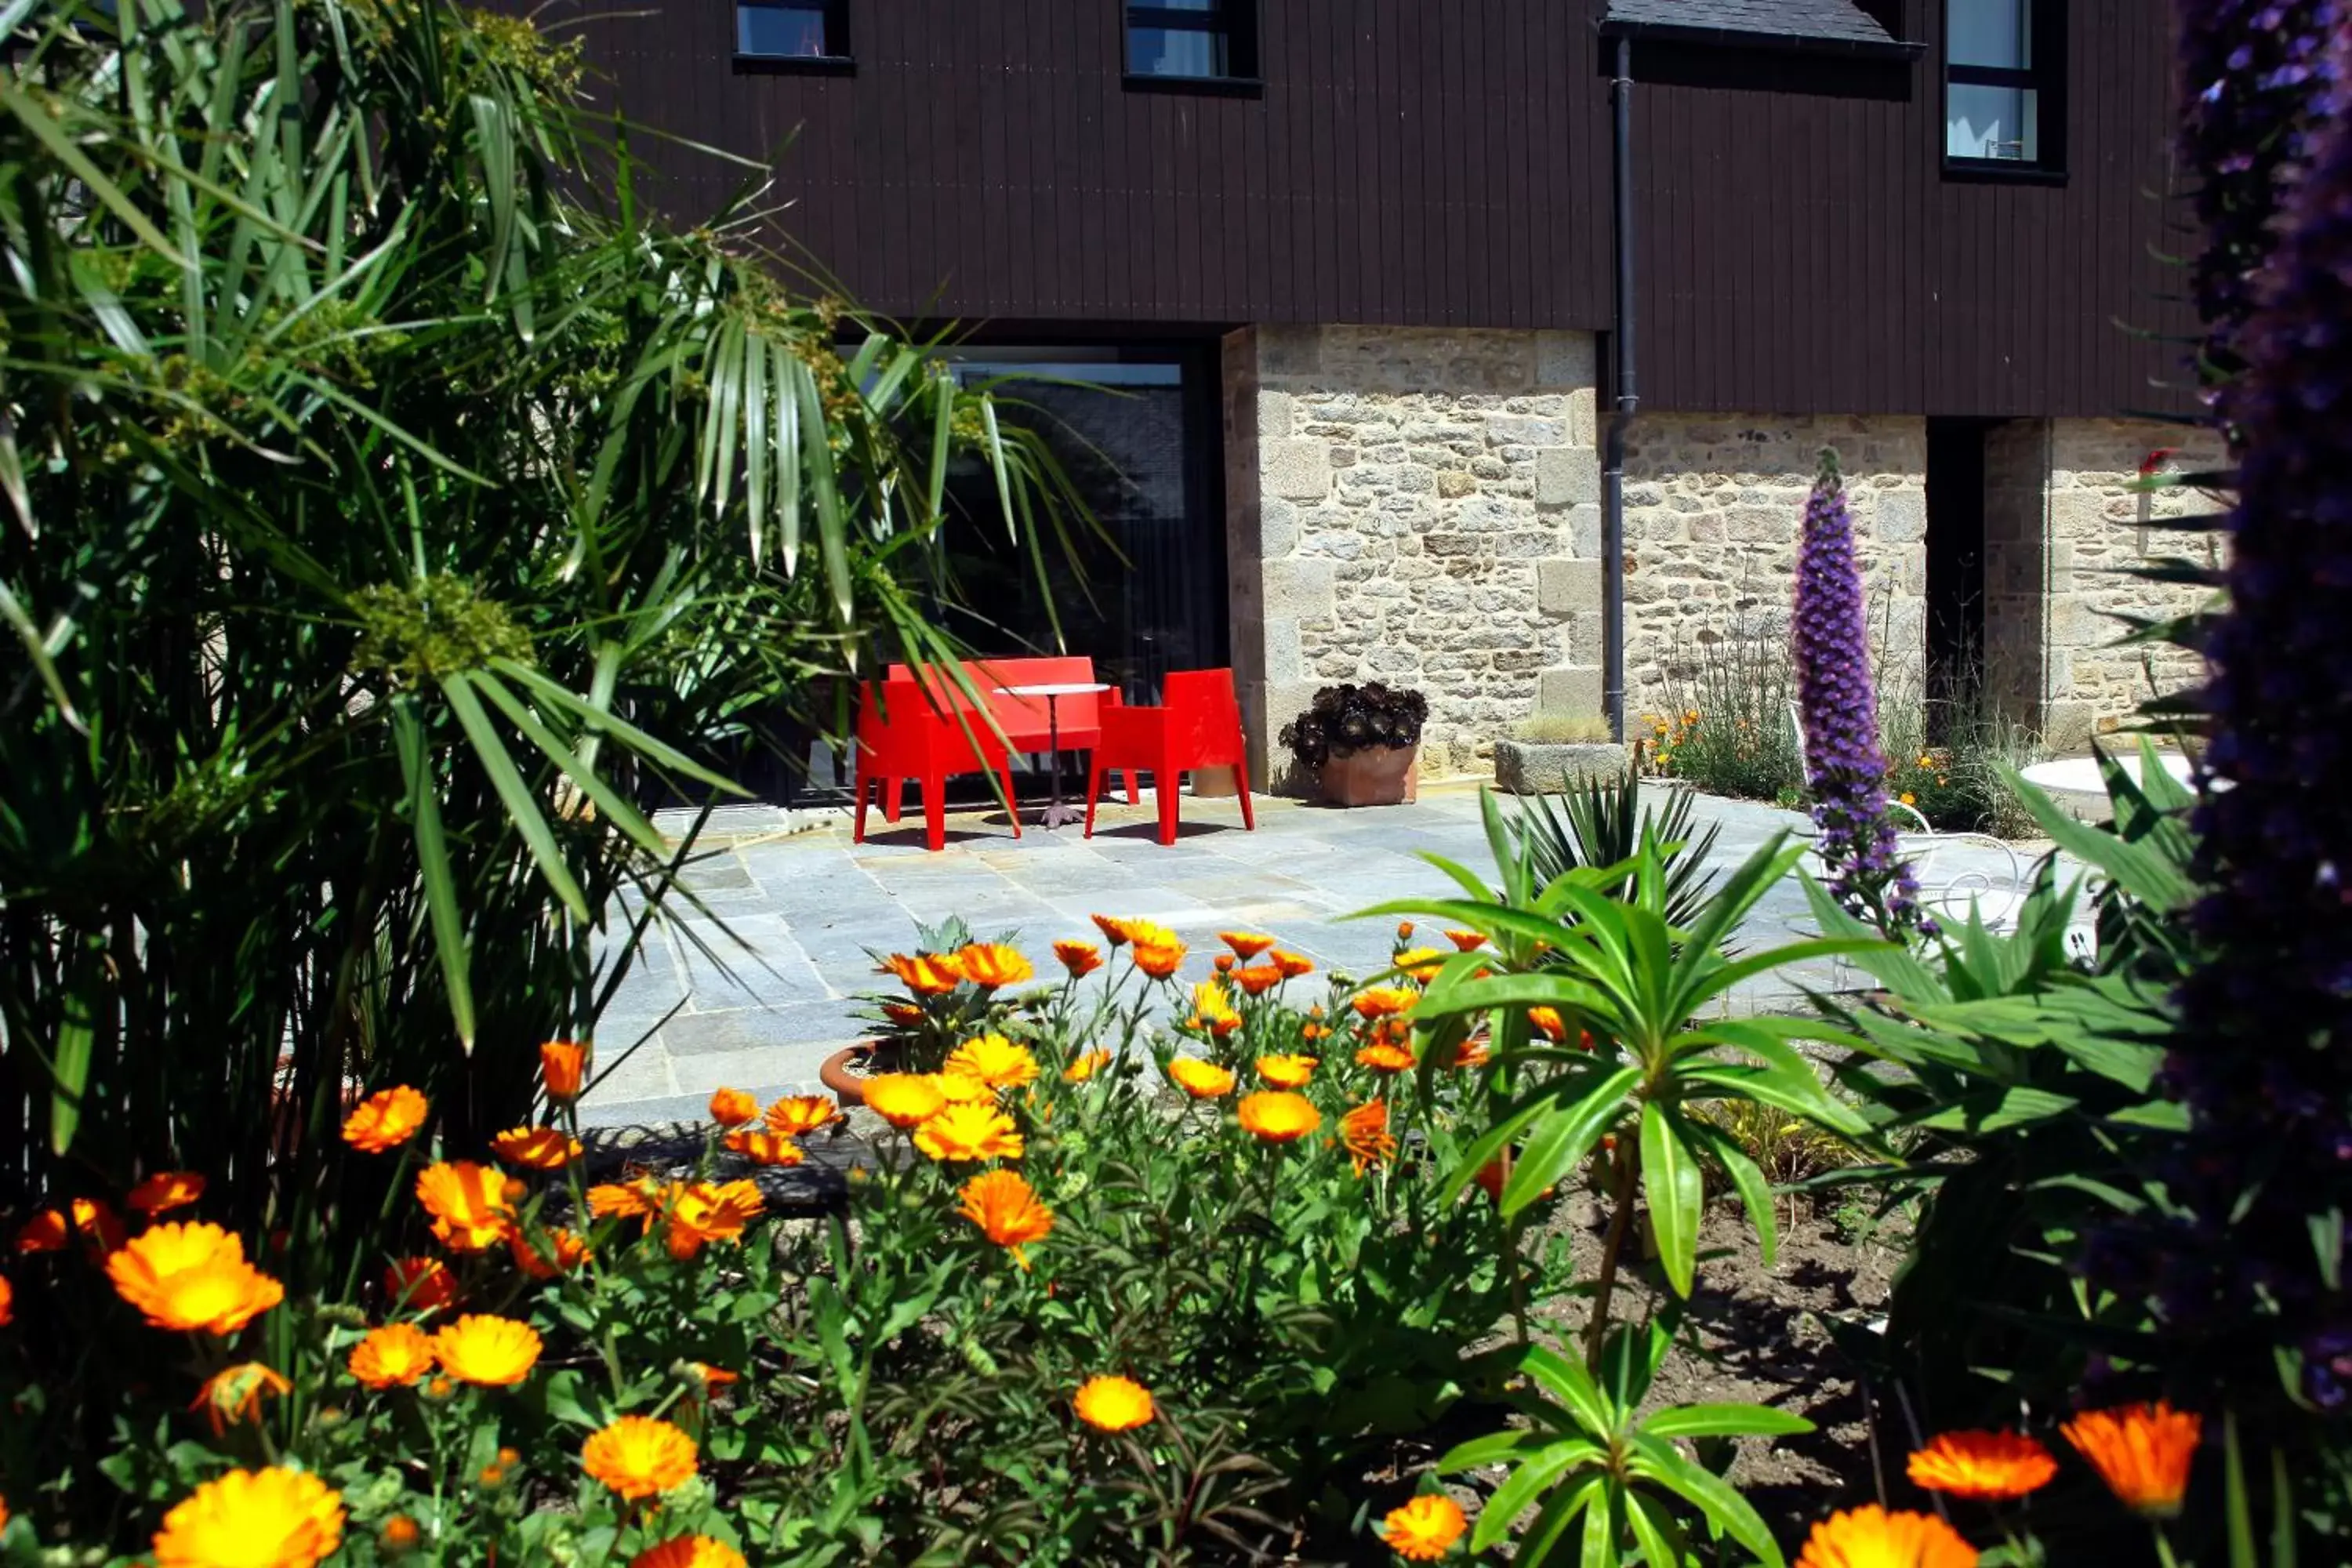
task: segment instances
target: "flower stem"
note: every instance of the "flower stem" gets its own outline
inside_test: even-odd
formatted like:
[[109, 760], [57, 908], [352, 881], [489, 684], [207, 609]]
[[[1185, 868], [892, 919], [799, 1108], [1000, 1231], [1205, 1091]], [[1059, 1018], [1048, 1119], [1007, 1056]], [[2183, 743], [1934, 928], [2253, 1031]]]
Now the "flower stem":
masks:
[[1597, 1372], [1601, 1347], [1606, 1336], [1619, 1258], [1633, 1211], [1637, 1168], [1630, 1155], [1630, 1142], [1622, 1142], [1616, 1155], [1617, 1177], [1613, 1197], [1613, 1212], [1603, 1242], [1603, 1256], [1596, 1286], [1591, 1318], [1586, 1332], [1585, 1355], [1588, 1370]]

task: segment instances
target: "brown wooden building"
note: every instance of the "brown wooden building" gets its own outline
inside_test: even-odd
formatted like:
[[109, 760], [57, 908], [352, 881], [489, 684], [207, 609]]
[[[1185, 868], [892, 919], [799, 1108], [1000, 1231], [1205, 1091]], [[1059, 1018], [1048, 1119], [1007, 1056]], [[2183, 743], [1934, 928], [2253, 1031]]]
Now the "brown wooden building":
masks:
[[[1324, 681], [1376, 677], [1422, 685], [1433, 700], [1432, 771], [1475, 771], [1502, 727], [1533, 710], [1601, 708], [1617, 603], [1629, 710], [1678, 703], [1706, 658], [1780, 612], [1801, 497], [1822, 444], [1840, 448], [1893, 654], [1943, 679], [1976, 673], [2010, 710], [2068, 740], [2187, 672], [2111, 649], [2104, 610], [2163, 608], [2123, 572], [2147, 546], [2133, 478], [2148, 450], [2183, 442], [2147, 415], [2184, 410], [2171, 237], [2168, 11], [2151, 0], [696, 0], [585, 25], [601, 97], [633, 121], [752, 160], [772, 174], [771, 241], [869, 308], [916, 324], [958, 324], [973, 367], [1027, 375], [1042, 418], [1062, 426], [1137, 571], [1108, 574], [1072, 641], [1140, 687], [1171, 665], [1233, 662], [1267, 731]], [[674, 216], [698, 218], [729, 197], [746, 171], [681, 144], [641, 142]], [[975, 641], [1032, 633], [1010, 572]], [[1612, 445], [1620, 353], [1630, 342], [1637, 402]]]

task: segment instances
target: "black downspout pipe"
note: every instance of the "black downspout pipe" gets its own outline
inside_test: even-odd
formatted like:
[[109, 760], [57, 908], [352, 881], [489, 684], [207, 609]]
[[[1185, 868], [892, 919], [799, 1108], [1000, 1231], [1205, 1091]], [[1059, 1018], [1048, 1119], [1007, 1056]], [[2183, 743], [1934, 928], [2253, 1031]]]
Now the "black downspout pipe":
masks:
[[1602, 479], [1601, 552], [1603, 562], [1603, 710], [1613, 740], [1625, 741], [1624, 468], [1627, 429], [1636, 411], [1634, 257], [1633, 218], [1632, 137], [1632, 39], [1622, 35], [1616, 38], [1612, 88], [1613, 110], [1615, 281], [1612, 335], [1615, 406], [1606, 429]]

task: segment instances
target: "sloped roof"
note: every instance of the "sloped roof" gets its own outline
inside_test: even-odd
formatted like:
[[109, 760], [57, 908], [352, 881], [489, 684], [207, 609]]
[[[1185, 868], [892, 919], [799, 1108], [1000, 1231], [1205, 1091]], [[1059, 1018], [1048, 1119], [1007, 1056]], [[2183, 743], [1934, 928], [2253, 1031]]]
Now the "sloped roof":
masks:
[[[1743, 34], [1782, 40], [1803, 40], [1880, 49], [1901, 47], [1878, 22], [1848, 0], [1610, 0], [1605, 21], [1612, 27], [1731, 35]], [[1738, 39], [1726, 37], [1725, 43], [1737, 43]]]

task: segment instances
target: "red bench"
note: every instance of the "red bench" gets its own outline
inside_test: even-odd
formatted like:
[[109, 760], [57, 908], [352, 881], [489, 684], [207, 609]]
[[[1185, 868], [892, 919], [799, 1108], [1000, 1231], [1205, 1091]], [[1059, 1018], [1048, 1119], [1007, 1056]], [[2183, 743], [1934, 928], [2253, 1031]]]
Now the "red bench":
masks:
[[[1031, 685], [1089, 683], [1097, 679], [1091, 658], [1078, 657], [1001, 658], [965, 661], [961, 668], [1014, 752], [1040, 752], [1048, 748], [1050, 730], [1047, 699], [1007, 697], [995, 688]], [[1059, 741], [1065, 750], [1090, 751], [1100, 742], [1100, 693], [1082, 693], [1058, 699]], [[929, 667], [922, 677], [926, 686], [944, 706], [963, 707], [969, 703], [944, 668]], [[916, 671], [907, 665], [891, 665], [885, 678], [893, 682], [917, 680]]]

